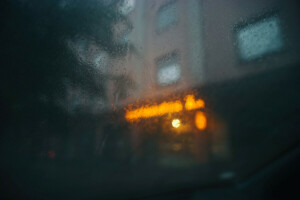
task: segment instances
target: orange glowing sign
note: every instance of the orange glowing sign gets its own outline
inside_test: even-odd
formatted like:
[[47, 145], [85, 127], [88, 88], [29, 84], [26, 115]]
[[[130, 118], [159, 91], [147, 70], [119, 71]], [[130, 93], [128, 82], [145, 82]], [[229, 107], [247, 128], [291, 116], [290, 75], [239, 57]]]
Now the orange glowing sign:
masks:
[[[160, 104], [151, 106], [149, 105], [142, 106], [136, 109], [130, 110], [126, 110], [125, 118], [129, 121], [140, 120], [138, 119], [144, 118], [148, 118], [160, 116], [170, 113], [174, 113], [179, 112], [183, 110], [183, 106], [182, 101], [178, 100], [176, 101], [164, 102]], [[200, 99], [196, 100], [194, 95], [187, 95], [185, 98], [185, 109], [188, 110], [192, 110], [202, 108], [204, 108], [204, 101]]]
[[196, 127], [200, 130], [204, 130], [206, 128], [207, 124], [207, 120], [205, 114], [202, 112], [198, 112], [200, 111], [196, 112], [195, 117], [195, 123]]
[[187, 95], [185, 98], [186, 102], [185, 105], [185, 109], [188, 110], [192, 110], [202, 108], [204, 108], [205, 104], [203, 100], [201, 99], [195, 100], [195, 96], [193, 95]]
[[182, 103], [179, 101], [175, 101], [173, 102], [164, 102], [158, 105], [148, 106], [143, 106], [137, 109], [129, 111], [127, 111], [125, 116], [127, 120], [136, 120], [140, 118], [148, 118], [157, 116], [161, 116], [168, 113], [173, 113], [182, 111], [183, 109]]

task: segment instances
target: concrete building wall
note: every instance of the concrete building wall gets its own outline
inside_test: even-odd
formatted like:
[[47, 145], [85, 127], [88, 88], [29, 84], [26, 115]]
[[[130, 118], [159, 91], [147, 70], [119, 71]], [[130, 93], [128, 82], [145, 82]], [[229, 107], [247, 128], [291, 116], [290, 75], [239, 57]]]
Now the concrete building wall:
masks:
[[[227, 1], [219, 0], [213, 1], [203, 1], [204, 32], [205, 52], [205, 68], [207, 83], [223, 81], [236, 78], [240, 78], [248, 75], [261, 72], [267, 70], [271, 70], [275, 68], [294, 63], [299, 61], [299, 40], [294, 36], [299, 35], [299, 24], [298, 20], [299, 16], [299, 11], [297, 8], [297, 2], [292, 0], [283, 1], [277, 0], [253, 0], [249, 1], [243, 0], [229, 0]], [[271, 54], [250, 62], [241, 62], [237, 52], [236, 40], [234, 36], [234, 27], [241, 23], [248, 23], [269, 12], [273, 12], [277, 14], [281, 22], [280, 24], [284, 41], [284, 47], [282, 51], [275, 54]]]
[[[119, 74], [123, 73], [128, 74], [136, 85], [127, 99], [119, 100], [117, 104], [124, 104], [132, 102], [138, 98], [145, 98], [171, 94], [179, 90], [183, 90], [197, 84], [204, 83], [203, 52], [201, 36], [201, 28], [202, 18], [198, 11], [202, 2], [195, 0], [183, 1], [177, 0], [173, 1], [167, 0], [143, 0], [141, 1], [136, 1], [135, 9], [128, 15], [128, 17], [133, 26], [129, 41], [135, 46], [137, 52], [129, 53], [124, 59], [116, 61], [112, 64], [113, 74]], [[178, 62], [181, 70], [180, 79], [175, 83], [163, 86], [159, 84], [157, 80], [158, 66], [157, 62], [165, 56], [175, 52], [178, 54]], [[164, 6], [175, 3], [177, 7], [177, 22], [161, 31], [157, 29], [157, 18], [160, 11]]]
[[[177, 90], [182, 90], [190, 84], [190, 71], [188, 65], [189, 56], [188, 47], [188, 28], [186, 10], [186, 6], [187, 6], [185, 1], [174, 1], [173, 3], [177, 4], [178, 8], [178, 21], [173, 25], [160, 32], [157, 31], [157, 16], [160, 8], [165, 5], [171, 1], [164, 0], [162, 1], [146, 1], [146, 7], [145, 11], [147, 23], [145, 41], [145, 54], [146, 68], [147, 74], [145, 74], [145, 85], [149, 88], [146, 90], [144, 90], [143, 96], [147, 97], [151, 96], [152, 97], [158, 95], [169, 93], [172, 93]], [[165, 86], [160, 86], [157, 82], [157, 70], [158, 72], [157, 60], [163, 57], [172, 52], [178, 52], [178, 60], [181, 70], [181, 76], [177, 83], [172, 84]]]

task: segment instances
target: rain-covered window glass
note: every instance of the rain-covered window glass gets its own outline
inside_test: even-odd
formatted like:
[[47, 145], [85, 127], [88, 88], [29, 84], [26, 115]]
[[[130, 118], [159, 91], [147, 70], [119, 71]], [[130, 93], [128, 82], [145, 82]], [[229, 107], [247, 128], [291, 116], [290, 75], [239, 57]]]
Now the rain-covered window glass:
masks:
[[98, 69], [100, 73], [107, 73], [107, 69], [109, 60], [109, 56], [107, 52], [103, 51], [98, 51], [100, 52], [96, 52], [98, 53], [94, 55], [94, 64], [96, 68], [97, 69]]
[[181, 77], [181, 68], [178, 62], [178, 58], [177, 54], [171, 54], [160, 59], [157, 63], [157, 68], [158, 66], [157, 73], [157, 80], [158, 84], [163, 86], [172, 84], [177, 82]]
[[120, 8], [120, 12], [124, 15], [126, 15], [130, 13], [135, 7], [135, 1], [137, 0], [123, 0], [119, 3], [121, 4], [119, 10]]
[[130, 36], [130, 31], [128, 30], [126, 30], [122, 32], [119, 37], [119, 42], [123, 44], [127, 44], [129, 42]]
[[114, 25], [114, 31], [113, 31], [115, 42], [117, 42], [122, 45], [128, 42], [130, 33], [131, 33], [132, 29], [131, 25], [128, 21], [122, 20], [118, 22]]
[[278, 16], [273, 16], [269, 17], [263, 18], [256, 22], [247, 25], [238, 30], [237, 36], [238, 44], [240, 55], [243, 60], [251, 60], [259, 58], [267, 54], [279, 51], [283, 48], [284, 43], [283, 42], [280, 20]]
[[163, 6], [158, 10], [157, 17], [157, 30], [160, 31], [161, 31], [175, 24], [178, 20], [178, 3], [177, 1], [173, 1]]
[[294, 192], [298, 196], [300, 164], [300, 137], [299, 130], [300, 114], [300, 19], [299, 0], [0, 0], [0, 109], [1, 113], [0, 134], [0, 199], [97, 199], [110, 200], [137, 199], [141, 200], [168, 199], [200, 200], [204, 199], [259, 200], [288, 199]]

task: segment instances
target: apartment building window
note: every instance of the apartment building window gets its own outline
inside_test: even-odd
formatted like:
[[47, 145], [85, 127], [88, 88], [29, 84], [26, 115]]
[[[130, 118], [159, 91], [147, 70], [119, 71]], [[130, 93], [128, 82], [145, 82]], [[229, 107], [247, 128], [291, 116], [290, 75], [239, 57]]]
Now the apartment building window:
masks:
[[157, 83], [162, 86], [170, 85], [171, 84], [175, 83], [180, 79], [181, 75], [181, 69], [180, 65], [178, 61], [178, 54], [174, 53], [173, 53], [159, 59], [157, 62], [157, 68], [158, 66], [157, 75]]
[[157, 31], [162, 31], [176, 24], [178, 20], [178, 3], [177, 1], [173, 1], [163, 6], [158, 10], [157, 17]]
[[283, 41], [281, 28], [280, 25], [280, 18], [276, 15], [270, 15], [267, 17], [263, 17], [251, 23], [238, 27], [237, 32], [237, 39], [239, 54], [241, 59], [245, 61], [249, 61], [257, 59], [268, 54], [280, 51], [283, 47], [284, 43]]

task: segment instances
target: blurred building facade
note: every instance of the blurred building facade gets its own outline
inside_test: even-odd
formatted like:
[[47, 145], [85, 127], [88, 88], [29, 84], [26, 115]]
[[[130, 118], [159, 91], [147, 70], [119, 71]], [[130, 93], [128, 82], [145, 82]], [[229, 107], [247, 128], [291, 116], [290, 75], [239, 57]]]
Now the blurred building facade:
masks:
[[[117, 28], [116, 38], [128, 44], [128, 54], [122, 59], [113, 59], [108, 70], [115, 77], [126, 77], [117, 79], [110, 79], [107, 84], [107, 96], [111, 104], [121, 106], [133, 102], [137, 99], [151, 98], [163, 95], [168, 95], [194, 87], [213, 83], [242, 78], [253, 74], [295, 63], [299, 61], [300, 43], [295, 36], [300, 32], [297, 26], [297, 2], [292, 0], [283, 2], [278, 0], [271, 1], [263, 0], [244, 1], [234, 0], [227, 1], [177, 0], [143, 0], [139, 1], [127, 0], [120, 4], [120, 11], [127, 16], [133, 28]], [[134, 47], [130, 49], [129, 44]]]
[[[120, 12], [129, 18], [116, 25], [115, 34], [115, 40], [127, 46], [128, 51], [124, 58], [114, 58], [98, 48], [84, 40], [78, 45], [77, 53], [82, 61], [92, 62], [94, 66], [105, 79], [108, 101], [96, 96], [90, 97], [82, 91], [72, 87], [69, 91], [70, 111], [85, 104], [85, 110], [90, 110], [95, 113], [100, 113], [106, 108], [122, 107], [134, 102], [138, 99], [143, 99], [167, 96], [193, 88], [241, 78], [262, 72], [293, 64], [299, 61], [300, 41], [296, 37], [300, 32], [297, 26], [297, 15], [296, 2], [290, 1], [286, 3], [276, 0], [271, 2], [266, 0], [240, 1], [236, 0], [224, 1], [218, 0], [212, 1], [190, 0], [125, 0], [120, 6]], [[153, 130], [143, 127], [130, 129], [128, 141], [121, 137], [128, 130], [123, 130], [123, 125], [120, 121], [121, 115], [115, 118], [108, 117], [100, 122], [86, 118], [88, 136], [77, 122], [70, 125], [77, 138], [72, 135], [66, 154], [71, 158], [75, 153], [76, 145], [82, 148], [86, 145], [94, 147], [86, 150], [99, 155], [104, 154], [103, 146], [108, 134], [113, 133], [117, 134], [113, 140], [117, 141], [115, 147], [113, 142], [107, 154], [119, 155], [119, 151], [125, 154], [124, 148], [125, 144], [132, 144], [134, 150], [138, 152], [144, 146], [143, 141], [153, 144], [157, 141], [160, 152], [177, 155], [180, 150], [189, 149], [185, 153], [193, 152], [197, 158], [203, 158], [202, 162], [206, 162], [212, 154], [216, 160], [230, 157], [231, 151], [228, 136], [233, 129], [226, 120], [231, 117], [221, 115], [225, 113], [238, 113], [245, 108], [248, 103], [244, 98], [243, 105], [235, 109], [223, 109], [223, 102], [232, 103], [231, 95], [222, 95], [217, 99], [221, 109], [214, 108], [214, 112], [208, 114], [207, 127], [205, 131], [211, 133], [209, 137], [195, 138], [191, 135], [182, 135], [190, 141], [198, 141], [203, 143], [180, 143], [182, 138], [172, 136], [172, 129], [170, 138], [174, 137], [171, 142], [168, 138], [153, 139], [148, 142], [149, 138], [141, 139], [145, 134], [140, 134]], [[170, 123], [172, 119], [166, 119], [167, 126], [171, 129]], [[106, 125], [107, 122], [118, 121], [119, 123]], [[97, 124], [97, 131], [93, 130], [93, 123]], [[86, 152], [82, 150], [81, 157], [85, 156]], [[253, 101], [258, 97], [253, 97], [249, 102]], [[84, 56], [84, 52], [88, 49], [88, 53]], [[158, 123], [152, 127], [160, 127]], [[242, 95], [247, 98], [252, 95]], [[186, 148], [190, 144], [195, 146]], [[132, 149], [129, 145], [126, 149]], [[153, 150], [153, 146], [147, 148]], [[95, 78], [99, 78], [96, 73]], [[165, 160], [165, 156], [160, 160]]]

